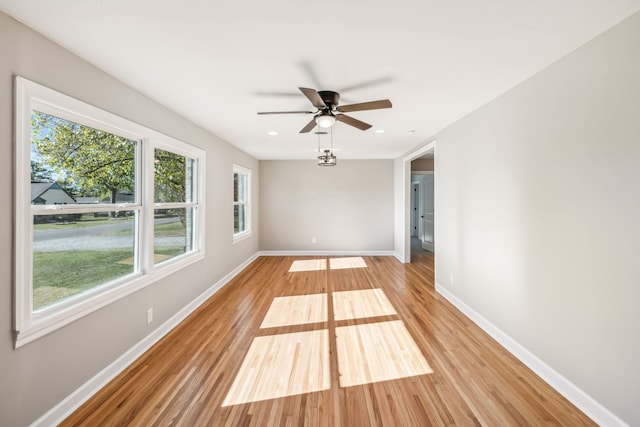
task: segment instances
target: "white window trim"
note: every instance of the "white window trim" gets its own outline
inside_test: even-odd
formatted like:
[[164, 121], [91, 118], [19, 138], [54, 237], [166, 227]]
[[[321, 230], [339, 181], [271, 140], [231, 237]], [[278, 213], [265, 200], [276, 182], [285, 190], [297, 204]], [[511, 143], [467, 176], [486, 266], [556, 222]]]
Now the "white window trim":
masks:
[[[244, 203], [245, 209], [245, 221], [246, 227], [243, 231], [233, 234], [233, 244], [237, 243], [250, 237], [251, 235], [251, 198], [252, 194], [251, 185], [251, 170], [247, 168], [237, 164], [233, 164], [233, 169], [232, 178], [236, 173], [246, 175], [246, 202]], [[236, 204], [235, 200], [232, 200], [234, 207]]]
[[[197, 148], [23, 78], [15, 77], [15, 191], [14, 195], [15, 215], [14, 241], [15, 245], [14, 322], [15, 348], [20, 347], [153, 283], [170, 274], [204, 258], [205, 194], [205, 152]], [[32, 207], [30, 197], [31, 113], [33, 109], [81, 124], [116, 134], [139, 142], [138, 153], [140, 161], [136, 162], [136, 171], [139, 182], [136, 186], [136, 203], [118, 204], [120, 210], [135, 210], [141, 221], [134, 250], [141, 253], [139, 271], [96, 287], [42, 309], [36, 313], [32, 312], [33, 230], [33, 216], [40, 208]], [[193, 250], [155, 266], [153, 260], [153, 213], [155, 206], [153, 198], [153, 154], [156, 147], [195, 159], [194, 190], [195, 220]], [[70, 205], [59, 205], [54, 208], [69, 213], [82, 208]], [[113, 210], [113, 205], [92, 205], [93, 210]]]

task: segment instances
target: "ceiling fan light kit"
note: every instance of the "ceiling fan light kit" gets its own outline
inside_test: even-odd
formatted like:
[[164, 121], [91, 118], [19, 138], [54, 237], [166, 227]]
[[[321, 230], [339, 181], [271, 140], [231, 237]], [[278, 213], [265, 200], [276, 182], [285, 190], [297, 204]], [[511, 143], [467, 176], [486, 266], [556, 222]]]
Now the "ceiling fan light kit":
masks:
[[315, 120], [316, 124], [321, 128], [330, 128], [336, 121], [336, 117], [331, 114], [321, 114], [317, 116], [316, 115]]

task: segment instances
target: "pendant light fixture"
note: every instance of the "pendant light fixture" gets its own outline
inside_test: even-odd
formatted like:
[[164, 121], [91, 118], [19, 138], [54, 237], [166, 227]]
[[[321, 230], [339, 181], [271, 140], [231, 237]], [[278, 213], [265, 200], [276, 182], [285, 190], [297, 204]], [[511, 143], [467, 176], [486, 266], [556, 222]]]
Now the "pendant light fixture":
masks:
[[[318, 166], [334, 166], [337, 164], [337, 160], [336, 156], [332, 152], [332, 127], [329, 131], [330, 135], [330, 149], [325, 149], [323, 155], [318, 156]], [[320, 135], [328, 133], [326, 132], [317, 132], [318, 136], [318, 152], [320, 152]], [[335, 122], [335, 117], [334, 120]]]

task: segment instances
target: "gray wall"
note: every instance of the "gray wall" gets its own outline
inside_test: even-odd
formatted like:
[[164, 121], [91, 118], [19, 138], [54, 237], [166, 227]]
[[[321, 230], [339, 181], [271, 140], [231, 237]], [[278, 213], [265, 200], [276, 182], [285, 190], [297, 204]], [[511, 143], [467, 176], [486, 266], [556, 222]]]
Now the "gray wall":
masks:
[[[393, 160], [343, 160], [339, 159], [336, 167], [319, 167], [314, 160], [260, 161], [260, 190], [261, 198], [260, 213], [260, 250], [272, 251], [393, 251]], [[317, 243], [311, 243], [312, 237], [316, 237]]]
[[[0, 208], [0, 388], [0, 426], [27, 426], [89, 379], [258, 250], [258, 212], [254, 211], [253, 237], [232, 246], [233, 219], [232, 214], [232, 163], [236, 162], [253, 169], [254, 206], [257, 210], [259, 165], [256, 160], [122, 84], [0, 12], [0, 199], [5, 201]], [[13, 349], [12, 327], [13, 241], [13, 198], [13, 75], [19, 75], [206, 150], [207, 154], [206, 259], [193, 265], [17, 350]], [[154, 306], [154, 322], [147, 327], [145, 317], [146, 308]]]
[[637, 14], [438, 134], [436, 153], [436, 220], [437, 234], [436, 281], [631, 426], [640, 426], [640, 255], [640, 14]]

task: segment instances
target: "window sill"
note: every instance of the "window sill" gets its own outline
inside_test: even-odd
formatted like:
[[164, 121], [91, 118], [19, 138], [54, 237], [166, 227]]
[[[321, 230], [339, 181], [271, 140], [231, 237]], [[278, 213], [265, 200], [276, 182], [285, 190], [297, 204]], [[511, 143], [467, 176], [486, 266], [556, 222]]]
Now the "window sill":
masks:
[[242, 241], [247, 239], [247, 238], [251, 237], [251, 232], [249, 231], [245, 231], [245, 232], [234, 234], [232, 243], [235, 244]]

